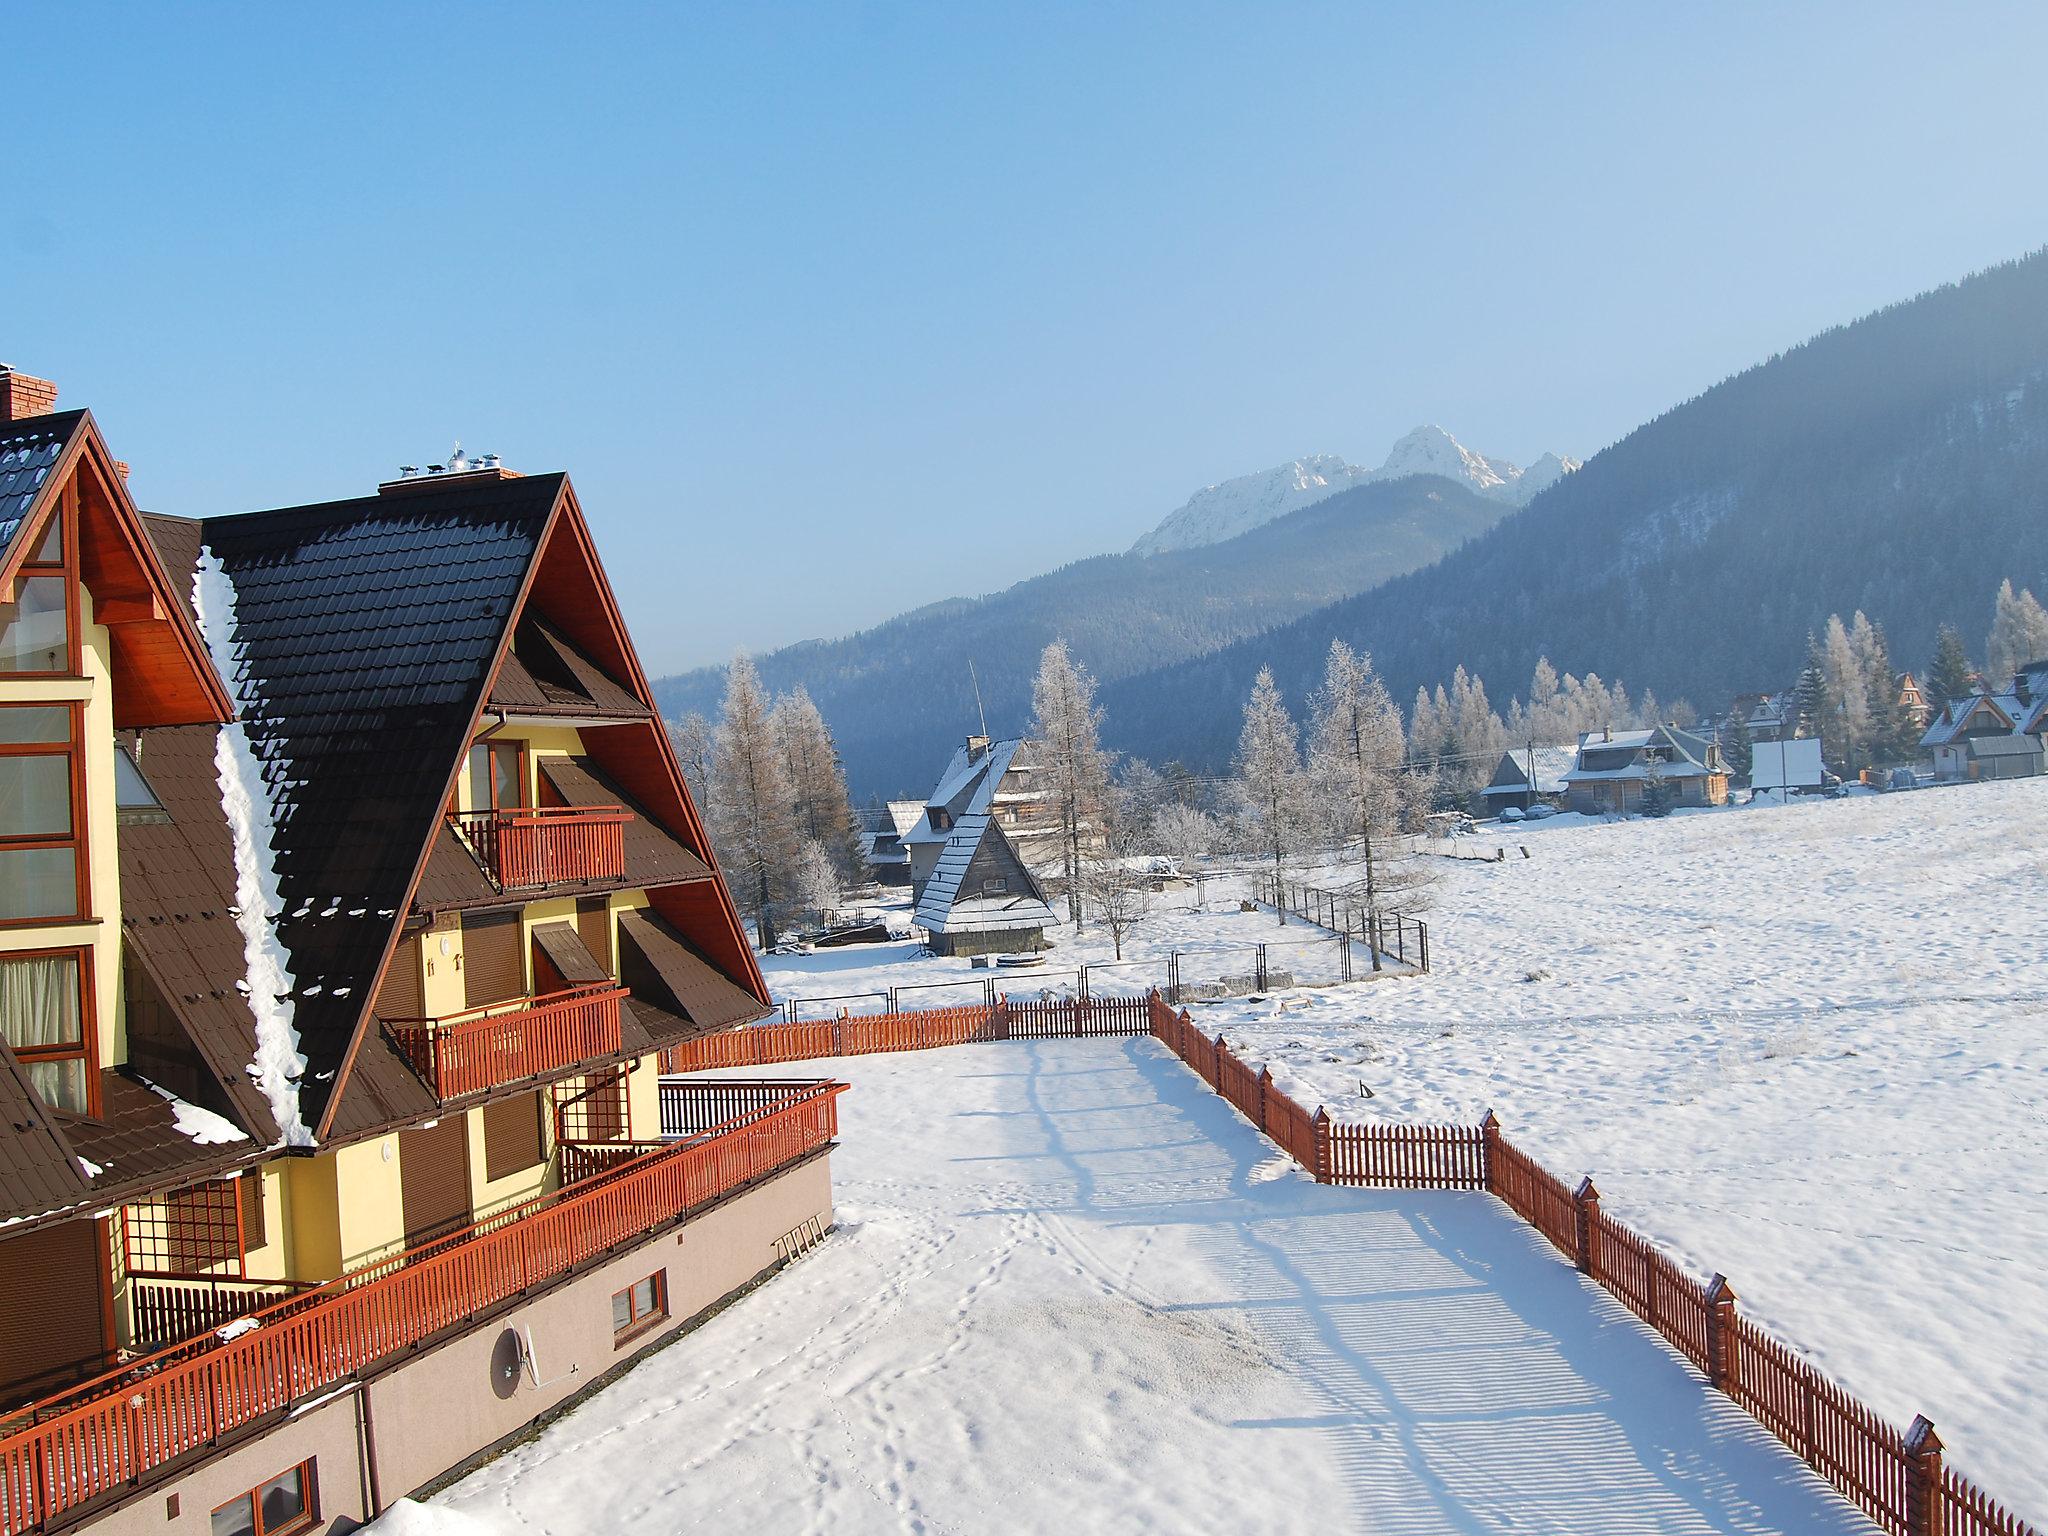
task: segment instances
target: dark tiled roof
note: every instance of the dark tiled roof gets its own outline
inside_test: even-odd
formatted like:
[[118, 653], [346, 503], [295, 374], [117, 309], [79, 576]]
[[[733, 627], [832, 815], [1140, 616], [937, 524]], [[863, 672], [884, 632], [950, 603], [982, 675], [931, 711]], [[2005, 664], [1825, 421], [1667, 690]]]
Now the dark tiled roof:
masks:
[[[621, 937], [633, 945], [665, 986], [675, 1007], [699, 1031], [718, 1029], [760, 1018], [769, 1011], [752, 995], [727, 978], [685, 942], [675, 930], [650, 912], [626, 909], [617, 915]], [[650, 998], [646, 1000], [657, 1008], [662, 1000]]]
[[0, 563], [4, 563], [26, 517], [49, 482], [52, 470], [63, 454], [86, 412], [70, 411], [0, 425]]
[[235, 874], [231, 835], [221, 801], [215, 758], [217, 727], [161, 727], [137, 734], [139, 769], [171, 819], [120, 826], [118, 833], [124, 939], [142, 962], [216, 1079], [231, 1108], [231, 1118], [260, 1140], [271, 1142], [277, 1135], [268, 1103], [246, 1071], [255, 1054], [255, 1020], [235, 981], [247, 973], [243, 935], [233, 915]]
[[445, 820], [435, 835], [435, 840], [414, 899], [418, 910], [432, 912], [475, 906], [502, 905], [526, 897], [507, 898], [499, 892], [476, 859]]
[[74, 1119], [66, 1126], [77, 1154], [103, 1170], [92, 1181], [95, 1200], [110, 1203], [153, 1189], [169, 1187], [216, 1175], [260, 1156], [265, 1147], [253, 1139], [202, 1144], [176, 1128], [174, 1103], [140, 1080], [122, 1071], [109, 1070], [101, 1072], [101, 1120]]
[[76, 1204], [89, 1196], [88, 1182], [59, 1120], [46, 1110], [26, 1079], [12, 1051], [0, 1041], [0, 1220], [37, 1215]]
[[635, 814], [623, 829], [626, 875], [621, 886], [645, 888], [707, 878], [713, 873], [707, 865], [675, 839], [587, 758], [549, 755], [538, 758], [539, 767], [570, 806], [620, 805]]
[[504, 631], [564, 481], [558, 474], [205, 520], [202, 536], [234, 582], [241, 676], [229, 682], [245, 698], [241, 716], [265, 779], [278, 803], [275, 859], [285, 914], [277, 926], [295, 977], [295, 1021], [309, 1066], [300, 1094], [303, 1119], [316, 1126], [368, 1001], [368, 987], [400, 915], [417, 861], [437, 822]]

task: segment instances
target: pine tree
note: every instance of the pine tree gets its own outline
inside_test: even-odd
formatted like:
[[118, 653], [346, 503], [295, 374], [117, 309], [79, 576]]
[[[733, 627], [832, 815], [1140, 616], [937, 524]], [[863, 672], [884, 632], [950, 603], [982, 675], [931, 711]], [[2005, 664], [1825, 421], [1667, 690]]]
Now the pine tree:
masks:
[[794, 810], [801, 835], [823, 847], [842, 886], [857, 884], [865, 877], [865, 861], [841, 763], [829, 729], [806, 689], [801, 684], [775, 702], [771, 716], [794, 798]]
[[1294, 845], [1299, 829], [1302, 769], [1297, 729], [1279, 693], [1270, 668], [1262, 667], [1247, 701], [1234, 766], [1238, 796], [1279, 874], [1284, 854]]
[[1807, 659], [1793, 692], [1793, 728], [1796, 736], [1808, 737], [1820, 734], [1825, 686], [1819, 639], [1809, 634]]
[[1034, 722], [1030, 733], [1041, 754], [1052, 806], [1059, 821], [1070, 919], [1078, 925], [1082, 915], [1079, 875], [1081, 834], [1090, 819], [1100, 814], [1109, 789], [1109, 759], [1098, 744], [1102, 712], [1094, 703], [1095, 681], [1088, 671], [1073, 661], [1063, 640], [1056, 640], [1044, 648], [1033, 686]]
[[1930, 707], [1938, 711], [1950, 703], [1966, 698], [1972, 693], [1974, 672], [1959, 632], [1951, 624], [1943, 624], [1940, 628], [1934, 653], [1927, 672], [1926, 687]]
[[764, 953], [775, 944], [777, 906], [791, 894], [800, 851], [793, 795], [766, 695], [753, 662], [743, 653], [736, 655], [728, 671], [727, 690], [713, 741], [711, 780], [711, 815], [720, 859], [736, 899], [753, 914], [758, 942]]
[[1744, 711], [1738, 707], [1731, 710], [1721, 732], [1721, 745], [1732, 776], [1747, 780], [1753, 769], [1753, 740]]

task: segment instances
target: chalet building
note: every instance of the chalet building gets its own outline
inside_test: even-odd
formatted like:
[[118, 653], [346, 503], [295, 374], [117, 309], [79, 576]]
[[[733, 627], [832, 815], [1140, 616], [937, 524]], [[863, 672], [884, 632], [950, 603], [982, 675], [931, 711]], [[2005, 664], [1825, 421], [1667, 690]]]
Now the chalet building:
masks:
[[911, 860], [903, 839], [925, 816], [923, 801], [888, 801], [884, 807], [860, 810], [862, 852], [875, 879], [881, 885], [902, 887], [911, 885]]
[[1623, 732], [1604, 731], [1581, 733], [1573, 766], [1564, 775], [1570, 809], [1588, 814], [1628, 814], [1640, 808], [1646, 787], [1660, 780], [1672, 794], [1672, 805], [1695, 807], [1724, 805], [1728, 799], [1729, 776], [1718, 744], [1666, 723], [1647, 730]]
[[1903, 717], [1910, 722], [1914, 731], [1924, 731], [1931, 721], [1934, 713], [1932, 702], [1911, 671], [1899, 673], [1897, 680], [1897, 706]]
[[1040, 883], [1022, 859], [996, 817], [985, 812], [966, 815], [954, 825], [919, 896], [912, 922], [925, 931], [931, 950], [940, 955], [970, 955], [1035, 951], [1045, 947], [1044, 930], [1058, 923]]
[[566, 477], [485, 469], [401, 479], [354, 500], [193, 521], [140, 515], [89, 412], [55, 412], [54, 386], [0, 370], [0, 1536], [64, 1529], [281, 1535], [349, 1528], [520, 1428], [777, 1264], [792, 1236], [829, 1225], [835, 1084], [763, 1084], [745, 1103], [657, 1073], [664, 1047], [765, 1015], [769, 1001]]
[[1481, 811], [1494, 816], [1509, 808], [1525, 810], [1539, 803], [1560, 804], [1568, 793], [1564, 778], [1576, 759], [1574, 748], [1534, 747], [1504, 753], [1489, 783], [1478, 792]]
[[1033, 763], [1029, 744], [1021, 739], [993, 740], [986, 736], [970, 736], [956, 752], [923, 809], [922, 818], [900, 836], [909, 857], [913, 903], [918, 902], [957, 826], [968, 816], [986, 815], [999, 824], [1019, 857], [1034, 870], [1043, 871], [1061, 864], [1060, 826], [1042, 770]]
[[1936, 778], [1947, 782], [2034, 776], [2043, 772], [2043, 736], [2048, 730], [2048, 661], [2036, 661], [2017, 671], [2006, 690], [1996, 693], [1984, 690], [1952, 702], [1931, 719], [1921, 738], [1921, 746], [1930, 752]]

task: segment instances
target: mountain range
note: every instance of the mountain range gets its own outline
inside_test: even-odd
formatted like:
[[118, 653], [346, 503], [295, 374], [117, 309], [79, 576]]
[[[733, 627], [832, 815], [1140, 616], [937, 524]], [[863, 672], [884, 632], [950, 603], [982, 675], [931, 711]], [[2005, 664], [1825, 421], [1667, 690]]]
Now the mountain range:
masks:
[[1151, 555], [1225, 541], [1353, 486], [1423, 474], [1448, 478], [1489, 499], [1518, 507], [1578, 467], [1580, 462], [1548, 452], [1526, 470], [1470, 451], [1441, 427], [1425, 424], [1398, 440], [1381, 466], [1372, 470], [1332, 455], [1317, 455], [1206, 487], [1133, 544], [1131, 554]]
[[[1537, 657], [1716, 711], [1734, 692], [1786, 686], [1827, 615], [1862, 610], [1888, 629], [1897, 666], [1922, 666], [1943, 621], [1980, 636], [2002, 578], [2048, 592], [2048, 252], [2038, 252], [1826, 331], [1675, 406], [1580, 466], [1548, 455], [1524, 471], [1472, 452], [1433, 427], [1408, 434], [1376, 471], [1330, 456], [1309, 457], [1200, 491], [1123, 554], [1085, 560], [987, 597], [939, 602], [843, 640], [803, 642], [759, 659], [771, 688], [804, 682], [835, 730], [856, 794], [921, 792], [979, 715], [966, 663], [975, 661], [992, 731], [1023, 729], [1037, 650], [1060, 635], [1101, 678], [1107, 743], [1132, 754], [1214, 770], [1227, 764], [1254, 674], [1269, 663], [1294, 709], [1302, 709], [1333, 637], [1370, 651], [1399, 699], [1446, 680], [1459, 664], [1485, 678], [1498, 705], [1526, 685]], [[717, 709], [722, 671], [706, 668], [655, 685], [669, 713]]]

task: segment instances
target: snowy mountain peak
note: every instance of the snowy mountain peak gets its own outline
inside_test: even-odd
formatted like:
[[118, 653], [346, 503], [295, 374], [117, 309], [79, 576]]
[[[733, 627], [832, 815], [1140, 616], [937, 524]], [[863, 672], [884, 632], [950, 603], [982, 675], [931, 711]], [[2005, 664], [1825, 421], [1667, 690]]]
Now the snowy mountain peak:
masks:
[[1220, 543], [1355, 485], [1430, 473], [1461, 482], [1481, 496], [1519, 506], [1580, 466], [1578, 461], [1547, 452], [1527, 470], [1473, 452], [1437, 425], [1418, 426], [1395, 443], [1379, 469], [1367, 469], [1335, 455], [1315, 455], [1206, 487], [1131, 546], [1133, 554], [1150, 555]]

